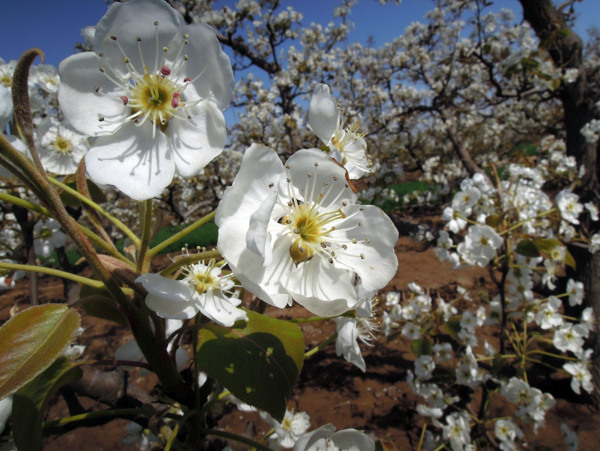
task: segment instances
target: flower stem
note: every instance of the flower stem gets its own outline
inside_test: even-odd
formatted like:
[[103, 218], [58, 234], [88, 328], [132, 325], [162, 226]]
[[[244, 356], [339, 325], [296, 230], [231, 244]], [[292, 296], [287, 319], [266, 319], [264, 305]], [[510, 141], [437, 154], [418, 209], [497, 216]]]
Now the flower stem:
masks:
[[194, 223], [185, 228], [159, 244], [148, 250], [147, 254], [148, 258], [152, 258], [164, 249], [178, 241], [197, 229], [204, 225], [208, 222], [214, 219], [215, 212], [213, 211]]
[[331, 343], [337, 338], [338, 334], [336, 331], [334, 334], [324, 341], [317, 346], [310, 350], [305, 353], [305, 358], [307, 358], [315, 354], [322, 349]]
[[106, 211], [99, 205], [80, 193], [67, 185], [51, 177], [48, 179], [55, 185], [64, 191], [75, 197], [80, 201], [93, 209], [108, 219], [120, 230], [138, 246], [140, 240], [123, 222]]
[[91, 279], [81, 276], [63, 271], [57, 269], [33, 265], [14, 264], [12, 263], [0, 262], [0, 269], [20, 270], [32, 272], [42, 273], [66, 279], [89, 286], [93, 288], [101, 288], [105, 285], [100, 281]]
[[138, 257], [137, 268], [139, 273], [146, 273], [149, 269], [151, 256], [148, 253], [151, 236], [152, 224], [152, 199], [148, 199], [143, 203], [140, 202], [140, 207], [142, 211], [140, 213], [142, 228], [142, 237], [138, 246]]

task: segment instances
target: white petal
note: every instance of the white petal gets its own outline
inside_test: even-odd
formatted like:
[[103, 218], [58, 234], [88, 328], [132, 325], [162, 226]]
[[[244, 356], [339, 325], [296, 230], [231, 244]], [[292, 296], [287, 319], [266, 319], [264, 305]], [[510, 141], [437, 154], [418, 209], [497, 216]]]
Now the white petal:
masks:
[[178, 173], [184, 177], [190, 177], [195, 175], [211, 161], [221, 153], [226, 141], [226, 124], [222, 113], [212, 101], [205, 101], [193, 107], [189, 112], [192, 118], [188, 119], [173, 118], [167, 129], [166, 135], [170, 139], [176, 168]]
[[[119, 47], [123, 49], [138, 73], [143, 74], [145, 65], [152, 72], [157, 72], [162, 62], [163, 52], [162, 48], [168, 44], [176, 33], [184, 26], [185, 22], [181, 14], [171, 7], [164, 0], [134, 0], [123, 3], [113, 3], [96, 27], [93, 43], [93, 47], [96, 52], [103, 53], [108, 65], [116, 69], [122, 70], [122, 75], [127, 73], [126, 66], [123, 62], [124, 56]], [[142, 57], [138, 48], [138, 37], [142, 39], [140, 45]], [[156, 43], [157, 33], [158, 35], [158, 49]], [[158, 21], [158, 26], [153, 25]], [[117, 40], [112, 39], [113, 35]]]
[[[284, 173], [282, 164], [275, 151], [265, 146], [253, 145], [245, 152], [240, 169], [232, 186], [227, 189], [216, 211], [215, 221], [219, 228], [218, 242], [217, 247], [236, 275], [243, 278], [249, 284], [251, 279], [243, 276], [238, 268], [246, 270], [247, 265], [252, 265], [254, 270], [259, 270], [263, 264], [262, 257], [247, 248], [247, 236], [251, 216], [261, 206], [262, 202], [274, 192], [273, 187]], [[248, 286], [246, 287], [256, 295], [261, 296]], [[287, 300], [282, 303], [287, 304]]]
[[148, 294], [145, 299], [146, 306], [156, 312], [159, 317], [173, 319], [189, 319], [194, 317], [198, 312], [197, 306], [192, 302], [175, 302], [169, 299], [167, 299], [161, 296], [155, 296], [151, 294]]
[[168, 278], [158, 274], [147, 273], [140, 276], [136, 279], [136, 283], [141, 283], [144, 288], [153, 296], [160, 297], [176, 302], [188, 302], [193, 294], [192, 289], [186, 284], [179, 281]]
[[[69, 57], [60, 63], [59, 68], [61, 83], [58, 96], [60, 107], [74, 128], [84, 134], [92, 136], [110, 133], [117, 129], [129, 113], [129, 108], [126, 108], [119, 97], [125, 94], [125, 87], [117, 86], [111, 81], [98, 69], [103, 65], [101, 59], [95, 54], [91, 52], [84, 52]], [[100, 117], [104, 117], [104, 121], [99, 121]], [[97, 86], [100, 92], [94, 91]]]
[[250, 217], [248, 232], [246, 236], [246, 243], [249, 249], [261, 256], [264, 260], [264, 264], [269, 264], [269, 261], [265, 259], [272, 254], [269, 251], [267, 254], [267, 247], [270, 246], [270, 239], [267, 231], [267, 227], [270, 220], [274, 205], [277, 199], [277, 193], [273, 192]]
[[199, 308], [202, 313], [210, 318], [214, 321], [226, 327], [231, 327], [237, 320], [248, 320], [247, 315], [245, 311], [237, 308], [226, 297], [222, 296], [222, 293], [211, 290], [200, 296], [202, 305]]
[[11, 91], [4, 86], [0, 84], [0, 132], [2, 132], [7, 124], [11, 120], [13, 113], [13, 109], [12, 96]]
[[324, 259], [316, 256], [310, 260], [299, 265], [293, 270], [289, 270], [281, 282], [294, 300], [316, 315], [323, 316], [337, 316], [351, 309], [361, 301], [358, 296], [352, 282], [354, 277], [351, 272], [336, 267]]
[[[184, 27], [176, 37], [168, 44], [169, 50], [165, 56], [167, 62], [171, 61], [175, 67], [181, 58], [178, 54], [184, 53], [189, 56], [185, 64], [185, 70], [184, 77], [190, 78], [200, 98], [213, 100], [217, 105], [219, 109], [223, 110], [228, 107], [232, 99], [235, 86], [234, 76], [229, 58], [222, 50], [214, 30], [201, 22]], [[185, 49], [181, 52], [179, 48], [185, 45]], [[189, 35], [185, 39], [184, 35]]]
[[[337, 262], [353, 269], [358, 275], [365, 290], [378, 290], [384, 287], [394, 276], [397, 270], [398, 261], [394, 251], [394, 247], [398, 238], [398, 231], [387, 215], [377, 207], [369, 205], [364, 206], [354, 205], [345, 210], [348, 217], [335, 231], [331, 232], [331, 237], [335, 240], [347, 241], [348, 250], [337, 253]], [[353, 238], [357, 240], [356, 244], [351, 243]]]
[[112, 135], [98, 138], [85, 157], [87, 171], [90, 178], [97, 184], [114, 186], [130, 197], [136, 200], [144, 200], [160, 195], [164, 189], [171, 183], [175, 170], [175, 166], [169, 151], [165, 135], [161, 131], [156, 131], [156, 137], [152, 137], [152, 124], [147, 122], [138, 127], [133, 122], [129, 122]]
[[315, 89], [311, 98], [308, 115], [309, 119], [309, 123], [316, 135], [327, 145], [331, 139], [337, 126], [339, 113], [336, 103], [330, 93], [329, 87], [325, 84], [318, 84]]
[[[286, 162], [292, 182], [298, 189], [303, 200], [313, 202], [319, 201], [319, 205], [325, 210], [335, 210], [342, 207], [343, 203], [351, 204], [355, 203], [357, 197], [346, 178], [347, 171], [335, 161], [318, 149], [301, 149], [293, 154]], [[287, 184], [282, 180], [280, 191], [283, 197], [287, 197]], [[319, 194], [323, 194], [323, 198], [319, 200]], [[306, 175], [310, 173], [310, 178]]]

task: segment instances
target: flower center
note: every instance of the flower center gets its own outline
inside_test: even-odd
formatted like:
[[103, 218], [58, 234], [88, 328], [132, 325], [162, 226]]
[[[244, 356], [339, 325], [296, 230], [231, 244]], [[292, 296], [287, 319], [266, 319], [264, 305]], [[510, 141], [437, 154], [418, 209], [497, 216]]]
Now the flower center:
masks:
[[38, 238], [43, 239], [50, 239], [52, 236], [53, 235], [52, 230], [51, 230], [48, 228], [41, 228], [38, 234]]
[[72, 149], [72, 145], [70, 141], [66, 138], [59, 134], [58, 134], [56, 138], [53, 143], [53, 146], [56, 151], [61, 154], [66, 154], [64, 155], [71, 153]]
[[2, 74], [4, 75], [0, 76], [0, 83], [5, 86], [5, 87], [10, 88], [12, 84], [12, 78], [11, 76], [7, 74]]
[[194, 287], [198, 294], [204, 294], [208, 289], [213, 287], [218, 286], [218, 281], [217, 283], [208, 271], [203, 273], [194, 273], [194, 283], [195, 281]]
[[134, 115], [139, 112], [142, 120], [149, 119], [164, 132], [179, 103], [179, 95], [178, 90], [174, 83], [166, 77], [159, 75], [152, 75], [147, 72], [135, 85], [131, 91], [131, 97], [128, 101]]
[[[292, 210], [291, 215], [282, 217], [278, 222], [288, 225], [293, 234], [293, 241], [289, 251], [291, 257], [296, 265], [309, 260], [322, 248], [326, 247], [326, 236], [336, 228], [326, 226], [336, 220], [345, 218], [346, 216], [340, 209], [330, 212], [320, 213], [317, 209], [319, 201], [310, 206], [307, 204], [296, 201], [292, 205]], [[319, 200], [323, 197], [321, 194]]]

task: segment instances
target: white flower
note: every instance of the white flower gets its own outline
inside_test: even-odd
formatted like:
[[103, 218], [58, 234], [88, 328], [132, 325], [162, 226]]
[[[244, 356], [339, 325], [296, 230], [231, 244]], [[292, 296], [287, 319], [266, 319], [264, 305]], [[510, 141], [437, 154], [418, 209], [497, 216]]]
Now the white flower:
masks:
[[240, 170], [232, 186], [227, 189], [217, 209], [215, 221], [219, 227], [218, 248], [234, 273], [244, 286], [267, 303], [283, 308], [293, 299], [315, 314], [323, 316], [335, 316], [346, 312], [372, 296], [373, 292], [384, 287], [396, 272], [398, 262], [393, 249], [399, 234], [390, 219], [378, 207], [355, 205], [357, 196], [346, 179], [346, 170], [317, 149], [302, 149], [293, 154], [284, 167], [274, 150], [263, 146], [253, 145], [245, 152]]
[[32, 67], [30, 72], [29, 83], [37, 86], [45, 92], [49, 94], [55, 94], [59, 91], [60, 79], [57, 69], [53, 65], [43, 64]]
[[12, 118], [13, 114], [13, 110], [12, 95], [10, 89], [6, 87], [0, 83], [0, 132], [3, 132], [6, 126]]
[[61, 227], [59, 222], [49, 217], [48, 219], [39, 221], [35, 224], [33, 232], [34, 238], [34, 248], [35, 254], [43, 258], [47, 258], [51, 255], [55, 248], [61, 247], [65, 245], [67, 237], [60, 229]]
[[565, 441], [569, 451], [577, 451], [578, 447], [578, 438], [576, 432], [572, 431], [566, 423], [561, 423], [561, 430], [563, 434]]
[[562, 304], [561, 300], [555, 296], [551, 296], [548, 300], [548, 302], [541, 304], [539, 309], [536, 315], [535, 319], [538, 325], [543, 329], [549, 329], [554, 328], [563, 324], [563, 319], [559, 312], [559, 309]]
[[446, 425], [443, 426], [443, 436], [445, 440], [448, 440], [453, 451], [463, 450], [465, 446], [470, 443], [470, 432], [469, 419], [468, 415], [464, 413], [454, 412], [449, 415], [446, 419]]
[[521, 438], [523, 436], [523, 432], [521, 430], [512, 420], [508, 419], [499, 419], [495, 422], [494, 429], [496, 438], [502, 442], [514, 442], [517, 438]]
[[74, 130], [69, 126], [54, 119], [48, 118], [44, 118], [36, 129], [36, 134], [38, 142], [38, 151], [40, 158], [45, 170], [60, 175], [74, 174], [77, 170], [78, 164], [87, 152], [90, 146], [87, 136], [82, 135]]
[[325, 84], [318, 84], [313, 93], [309, 106], [309, 123], [315, 133], [328, 148], [336, 160], [346, 168], [351, 179], [357, 179], [371, 172], [371, 165], [366, 150], [366, 143], [362, 134], [358, 133], [358, 121], [348, 128], [343, 127], [343, 119], [333, 98], [330, 93], [329, 87]]
[[343, 316], [334, 318], [337, 327], [336, 352], [338, 356], [343, 355], [344, 359], [349, 362], [354, 364], [364, 372], [366, 369], [366, 365], [361, 353], [358, 343], [359, 340], [368, 346], [372, 346], [372, 341], [375, 337], [374, 332], [377, 327], [372, 317], [365, 317], [357, 316], [353, 318]]
[[234, 287], [232, 276], [222, 274], [221, 269], [211, 260], [208, 264], [198, 263], [186, 266], [182, 270], [186, 276], [180, 280], [175, 280], [156, 274], [144, 274], [137, 278], [136, 282], [141, 283], [148, 292], [145, 301], [147, 306], [163, 318], [180, 319], [190, 319], [200, 312], [214, 321], [225, 326], [232, 326], [237, 320], [247, 320], [247, 314], [237, 307], [241, 302], [235, 294], [231, 292]]
[[579, 282], [569, 278], [567, 285], [567, 292], [569, 296], [569, 305], [572, 306], [579, 305], [582, 303], [584, 294], [584, 287], [582, 282]]
[[424, 380], [430, 379], [435, 368], [435, 364], [432, 356], [428, 355], [423, 355], [416, 359], [414, 363], [415, 374], [419, 379]]
[[593, 389], [592, 377], [590, 372], [585, 362], [569, 362], [563, 365], [563, 369], [572, 376], [571, 383], [571, 387], [575, 393], [580, 394], [580, 387], [583, 387], [588, 393], [592, 393]]
[[160, 195], [176, 173], [185, 177], [195, 175], [209, 162], [221, 153], [226, 139], [225, 122], [221, 110], [226, 108], [232, 97], [234, 81], [229, 59], [221, 49], [214, 31], [200, 22], [186, 26], [183, 17], [163, 0], [133, 0], [125, 3], [113, 3], [96, 27], [93, 43], [94, 52], [85, 52], [70, 56], [59, 65], [60, 81], [59, 102], [66, 117], [77, 131], [97, 138], [85, 158], [86, 166], [90, 178], [98, 184], [115, 186], [133, 199], [141, 200]]
[[335, 432], [335, 427], [331, 424], [326, 424], [315, 430], [301, 436], [296, 442], [293, 451], [336, 451], [340, 450], [349, 451], [375, 451], [375, 442], [366, 434], [355, 429], [346, 429]]
[[295, 412], [292, 410], [286, 410], [284, 417], [281, 423], [278, 422], [266, 413], [262, 412], [260, 414], [261, 417], [274, 428], [275, 438], [280, 446], [286, 448], [290, 448], [294, 446], [299, 437], [307, 431], [310, 426], [310, 416], [305, 412]]
[[502, 237], [493, 229], [490, 226], [477, 224], [470, 227], [464, 241], [458, 245], [457, 250], [460, 255], [465, 262], [470, 265], [477, 265], [484, 268], [496, 254], [496, 250], [502, 245], [503, 241]]
[[582, 213], [584, 208], [582, 204], [578, 202], [579, 198], [576, 194], [573, 193], [568, 190], [562, 190], [556, 197], [556, 203], [560, 211], [561, 215], [564, 220], [569, 222], [573, 224], [579, 224], [578, 216]]

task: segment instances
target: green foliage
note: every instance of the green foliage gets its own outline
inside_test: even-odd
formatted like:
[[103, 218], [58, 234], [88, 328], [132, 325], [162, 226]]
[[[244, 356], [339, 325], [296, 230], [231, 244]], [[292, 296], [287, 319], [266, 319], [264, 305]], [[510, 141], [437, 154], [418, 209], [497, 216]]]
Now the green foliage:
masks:
[[61, 356], [48, 368], [16, 393], [13, 399], [12, 426], [15, 441], [18, 449], [24, 451], [42, 450], [42, 422], [48, 402], [51, 398], [62, 386], [79, 380], [83, 374], [81, 370], [76, 364]]
[[294, 324], [248, 311], [248, 321], [230, 328], [210, 324], [200, 331], [197, 355], [199, 367], [209, 375], [220, 382], [237, 397], [244, 402], [266, 411], [274, 418], [281, 422], [285, 413], [288, 399], [300, 373], [304, 359], [304, 339], [300, 328]]
[[0, 329], [0, 342], [2, 346], [0, 350], [0, 399], [13, 393], [26, 384], [47, 368], [59, 357], [70, 342], [80, 323], [79, 314], [65, 305], [57, 304], [47, 304], [39, 306], [32, 307], [19, 313], [4, 324]]
[[[160, 252], [161, 254], [180, 251], [183, 247], [188, 246], [193, 249], [198, 246], [203, 247], [214, 245], [217, 243], [218, 229], [215, 223], [211, 221], [198, 229], [190, 233], [182, 239], [164, 249]], [[175, 226], [168, 226], [161, 228], [151, 241], [150, 246], [151, 248], [159, 244], [183, 229], [187, 226], [185, 225], [179, 225]]]
[[417, 340], [413, 340], [411, 344], [411, 348], [416, 358], [418, 358], [424, 355], [433, 355], [432, 342], [426, 337]]

